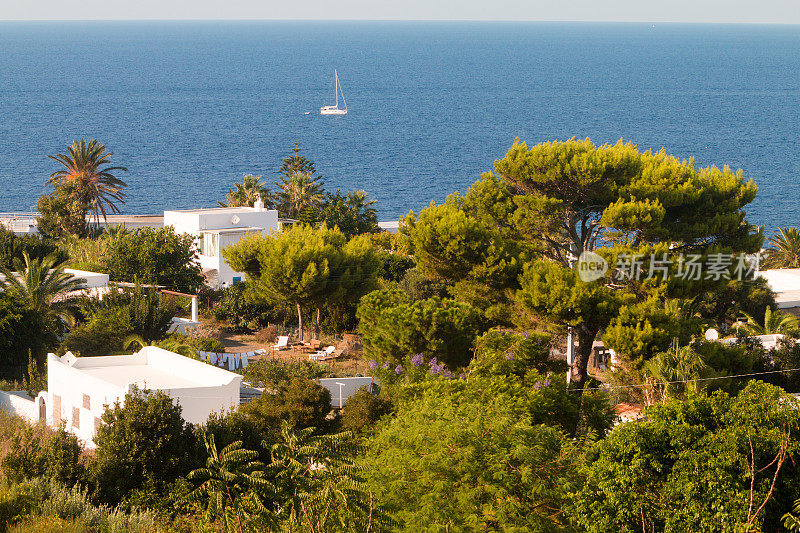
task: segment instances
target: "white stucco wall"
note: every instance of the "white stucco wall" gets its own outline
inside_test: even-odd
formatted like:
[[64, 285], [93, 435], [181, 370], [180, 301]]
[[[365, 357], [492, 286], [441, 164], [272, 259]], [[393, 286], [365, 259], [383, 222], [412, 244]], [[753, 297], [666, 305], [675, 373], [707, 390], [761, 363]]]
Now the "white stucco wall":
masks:
[[36, 400], [31, 398], [23, 391], [0, 391], [0, 408], [10, 413], [21, 417], [32, 423], [36, 423], [39, 419], [39, 414]]
[[176, 233], [187, 233], [199, 238], [205, 231], [242, 229], [241, 232], [219, 234], [219, 250], [215, 256], [198, 254], [198, 262], [204, 270], [212, 269], [217, 271], [217, 285], [232, 285], [235, 277], [244, 278], [244, 274], [233, 270], [222, 257], [222, 252], [227, 246], [240, 240], [246, 233], [245, 228], [259, 228], [249, 230], [249, 232], [260, 230], [262, 234], [268, 234], [278, 230], [278, 212], [274, 210], [259, 210], [248, 207], [239, 208], [219, 208], [173, 211], [164, 211], [164, 226], [174, 226]]
[[[106, 407], [118, 401], [123, 404], [125, 396], [134, 385], [155, 384], [146, 388], [164, 391], [181, 406], [184, 420], [196, 424], [204, 424], [212, 413], [222, 413], [238, 407], [241, 376], [156, 347], [146, 347], [135, 355], [76, 358], [69, 353], [62, 358], [49, 353], [48, 360], [47, 423], [54, 426], [65, 420], [67, 430], [75, 434], [91, 449], [96, 427]], [[88, 407], [84, 401], [88, 395]]]

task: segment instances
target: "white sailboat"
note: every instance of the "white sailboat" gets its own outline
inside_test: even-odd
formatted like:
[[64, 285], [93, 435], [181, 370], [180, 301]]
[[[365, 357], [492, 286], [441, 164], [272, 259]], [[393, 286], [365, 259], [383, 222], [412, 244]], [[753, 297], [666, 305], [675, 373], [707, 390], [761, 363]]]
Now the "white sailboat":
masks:
[[[324, 106], [320, 108], [320, 114], [325, 115], [343, 115], [347, 114], [347, 107], [346, 103], [341, 87], [338, 77], [337, 70], [334, 71], [335, 77], [335, 88], [334, 86], [336, 103], [332, 106]], [[340, 92], [341, 94], [344, 106], [344, 109], [340, 109], [338, 106], [338, 99]]]

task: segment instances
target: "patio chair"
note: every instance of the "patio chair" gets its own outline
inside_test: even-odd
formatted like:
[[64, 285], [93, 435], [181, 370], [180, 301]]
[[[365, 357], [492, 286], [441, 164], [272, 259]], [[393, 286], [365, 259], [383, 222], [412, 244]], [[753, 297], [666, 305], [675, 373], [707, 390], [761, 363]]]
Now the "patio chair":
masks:
[[289, 338], [288, 336], [278, 336], [278, 342], [270, 347], [270, 349], [278, 351], [284, 350], [289, 348], [288, 344]]

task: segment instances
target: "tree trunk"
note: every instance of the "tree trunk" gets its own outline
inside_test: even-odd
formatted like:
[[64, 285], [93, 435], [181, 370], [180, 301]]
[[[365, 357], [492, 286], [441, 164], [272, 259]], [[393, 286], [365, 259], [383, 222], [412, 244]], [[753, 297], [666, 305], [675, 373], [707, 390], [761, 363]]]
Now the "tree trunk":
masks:
[[588, 376], [588, 364], [592, 351], [592, 346], [598, 332], [597, 328], [590, 328], [585, 325], [576, 326], [577, 338], [577, 345], [571, 369], [571, 387], [575, 389], [583, 389]]
[[296, 303], [298, 318], [298, 319], [299, 340], [303, 342], [303, 326], [302, 311], [301, 307], [299, 303]]
[[320, 335], [320, 329], [321, 311], [319, 307], [317, 307], [316, 312], [315, 334], [315, 339], [319, 341]]

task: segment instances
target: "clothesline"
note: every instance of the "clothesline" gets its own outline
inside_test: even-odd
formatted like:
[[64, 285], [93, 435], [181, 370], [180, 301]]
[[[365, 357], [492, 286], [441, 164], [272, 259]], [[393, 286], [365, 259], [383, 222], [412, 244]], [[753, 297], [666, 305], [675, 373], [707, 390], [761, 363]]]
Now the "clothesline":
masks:
[[249, 359], [258, 355], [264, 354], [266, 350], [261, 349], [242, 353], [220, 353], [199, 351], [200, 361], [207, 362], [212, 365], [224, 368], [226, 367], [231, 371], [241, 368], [247, 367], [249, 363]]

